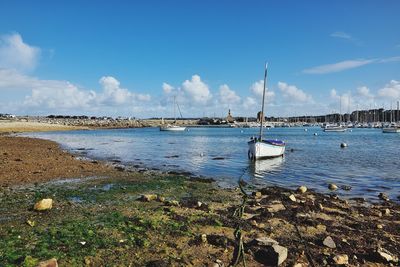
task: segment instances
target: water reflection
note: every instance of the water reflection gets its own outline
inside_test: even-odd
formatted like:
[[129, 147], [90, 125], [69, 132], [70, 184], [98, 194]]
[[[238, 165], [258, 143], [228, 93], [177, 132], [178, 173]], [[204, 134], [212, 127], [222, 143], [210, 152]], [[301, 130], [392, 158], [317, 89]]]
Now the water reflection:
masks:
[[276, 157], [278, 158], [266, 159], [258, 160], [249, 162], [250, 166], [249, 169], [249, 177], [251, 182], [255, 184], [261, 184], [267, 182], [268, 182], [268, 175], [277, 172], [281, 168], [284, 161], [284, 157]]

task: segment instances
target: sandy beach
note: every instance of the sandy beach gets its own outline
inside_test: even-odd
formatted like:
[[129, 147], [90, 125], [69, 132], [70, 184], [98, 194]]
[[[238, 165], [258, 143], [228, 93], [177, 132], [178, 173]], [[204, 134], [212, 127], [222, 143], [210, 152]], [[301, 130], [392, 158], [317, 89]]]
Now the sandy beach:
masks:
[[87, 129], [87, 128], [75, 126], [70, 126], [55, 124], [45, 123], [33, 122], [29, 122], [5, 120], [0, 120], [0, 134], [11, 133], [24, 132], [28, 132], [51, 131], [61, 131], [68, 130]]
[[[200, 180], [175, 174], [171, 175], [149, 170], [138, 173], [114, 164], [81, 159], [60, 149], [59, 145], [51, 141], [2, 135], [0, 139], [0, 235], [0, 261], [7, 266], [36, 266], [42, 261], [51, 260], [62, 266], [228, 266], [239, 260], [239, 267], [243, 262], [242, 254], [248, 266], [336, 266], [397, 266], [400, 248], [400, 206], [395, 202], [386, 199], [378, 203], [352, 202], [338, 198], [335, 194], [325, 195], [308, 190], [304, 192], [275, 187], [269, 187], [257, 190], [244, 187], [249, 196], [244, 203], [242, 216], [237, 216], [244, 196], [239, 189], [222, 189], [208, 180]], [[38, 212], [32, 208], [39, 200], [51, 198], [53, 202], [52, 209]], [[242, 237], [234, 236], [235, 230], [240, 230]], [[14, 132], [20, 129], [10, 127], [7, 131]]]

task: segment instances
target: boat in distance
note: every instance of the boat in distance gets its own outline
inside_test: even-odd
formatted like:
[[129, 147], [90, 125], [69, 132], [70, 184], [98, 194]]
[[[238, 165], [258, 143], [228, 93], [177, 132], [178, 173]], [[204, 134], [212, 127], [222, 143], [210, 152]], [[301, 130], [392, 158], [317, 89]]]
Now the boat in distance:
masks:
[[185, 131], [186, 129], [186, 127], [174, 125], [167, 124], [169, 125], [163, 126], [160, 127], [160, 131]]
[[264, 79], [264, 83], [262, 103], [262, 109], [260, 119], [260, 130], [259, 137], [257, 138], [252, 137], [248, 143], [248, 155], [249, 159], [254, 160], [266, 158], [272, 158], [282, 156], [284, 155], [286, 145], [284, 141], [278, 140], [263, 140], [263, 123], [265, 116], [264, 117], [265, 94], [266, 87], [267, 77], [268, 64], [265, 65]]
[[323, 130], [325, 132], [343, 132], [347, 131], [347, 128], [345, 126], [341, 125], [326, 125]]
[[384, 127], [382, 130], [383, 133], [400, 133], [400, 126], [399, 126], [394, 123], [393, 122], [390, 126], [389, 124], [389, 127]]

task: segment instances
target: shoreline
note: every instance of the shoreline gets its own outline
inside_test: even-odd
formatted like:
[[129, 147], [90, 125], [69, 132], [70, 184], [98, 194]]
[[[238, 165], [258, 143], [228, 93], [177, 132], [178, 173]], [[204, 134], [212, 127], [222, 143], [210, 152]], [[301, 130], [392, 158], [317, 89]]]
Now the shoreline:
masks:
[[[231, 215], [241, 202], [240, 191], [233, 189], [222, 189], [210, 180], [193, 179], [184, 175], [148, 171], [138, 172], [97, 161], [76, 159], [76, 155], [63, 151], [57, 143], [45, 140], [11, 136], [0, 136], [0, 143], [6, 140], [10, 150], [4, 151], [6, 146], [2, 143], [0, 156], [15, 159], [15, 154], [9, 155], [10, 151], [17, 154], [21, 161], [15, 161], [13, 165], [26, 164], [22, 169], [1, 161], [8, 174], [26, 175], [32, 178], [19, 180], [21, 186], [12, 186], [9, 181], [0, 186], [1, 236], [6, 247], [0, 247], [0, 262], [5, 262], [13, 266], [32, 259], [36, 262], [55, 257], [60, 266], [79, 265], [94, 266], [110, 264], [152, 266], [186, 265], [190, 266], [207, 265], [212, 266], [222, 261], [226, 267], [233, 258], [236, 244], [233, 233], [238, 224], [242, 227], [247, 266], [261, 266], [277, 259], [268, 254], [273, 246], [264, 240], [271, 238], [283, 248], [278, 254], [280, 259], [284, 259], [281, 266], [300, 266], [336, 264], [339, 259], [351, 266], [384, 266], [397, 264], [400, 250], [400, 205], [392, 201], [383, 201], [366, 206], [361, 203], [352, 203], [332, 195], [322, 194], [309, 190], [304, 193], [279, 187], [268, 187], [257, 190], [246, 188], [250, 195], [245, 207], [243, 218], [236, 219]], [[36, 201], [50, 197], [55, 201], [53, 209], [45, 212], [37, 212], [31, 208]], [[37, 173], [37, 167], [43, 167], [44, 162], [56, 167]], [[134, 232], [127, 225], [133, 221], [137, 228]], [[100, 228], [91, 226], [92, 221], [104, 226]], [[65, 241], [71, 247], [62, 253]], [[37, 157], [32, 149], [38, 149], [42, 157]], [[146, 195], [149, 201], [138, 201]], [[44, 251], [46, 243], [53, 244]], [[14, 243], [15, 239], [20, 239], [22, 243]], [[87, 227], [92, 230], [88, 236]], [[13, 256], [19, 250], [17, 259]], [[18, 139], [25, 142], [14, 142]], [[388, 261], [386, 255], [392, 257]]]

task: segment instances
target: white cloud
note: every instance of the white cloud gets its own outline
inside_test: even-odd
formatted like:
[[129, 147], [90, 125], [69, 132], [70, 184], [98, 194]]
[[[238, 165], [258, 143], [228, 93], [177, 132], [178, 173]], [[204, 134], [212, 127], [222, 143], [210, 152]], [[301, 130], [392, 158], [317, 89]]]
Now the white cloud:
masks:
[[241, 98], [237, 95], [235, 91], [231, 90], [228, 85], [224, 84], [219, 87], [219, 99], [220, 103], [227, 104], [236, 104], [240, 102]]
[[212, 98], [212, 94], [210, 92], [208, 85], [204, 83], [199, 75], [193, 75], [191, 80], [185, 80], [182, 84], [182, 89], [185, 94], [193, 101], [198, 104], [207, 104], [208, 101]]
[[36, 47], [26, 44], [18, 33], [14, 33], [9, 35], [0, 35], [0, 68], [15, 69], [21, 71], [29, 71], [34, 69], [37, 65], [40, 54], [40, 49]]
[[376, 61], [375, 59], [365, 60], [367, 59], [357, 59], [355, 60], [350, 60], [342, 61], [337, 63], [318, 66], [311, 68], [303, 70], [303, 73], [310, 74], [324, 74], [337, 72], [344, 71], [344, 70], [351, 69], [370, 64]]
[[162, 90], [163, 88], [164, 93], [168, 94], [172, 92], [174, 89], [174, 87], [169, 84], [164, 82], [162, 85]]
[[[253, 96], [262, 97], [263, 94], [264, 82], [263, 80], [261, 80], [254, 82], [250, 87], [250, 91], [255, 95]], [[271, 92], [267, 86], [265, 97], [267, 102], [271, 102], [275, 95], [275, 94], [272, 90]]]
[[103, 88], [103, 92], [99, 97], [98, 101], [103, 104], [112, 105], [119, 105], [133, 102], [134, 94], [133, 94], [126, 89], [122, 88], [120, 88], [120, 82], [113, 77], [109, 76], [104, 76], [100, 78], [99, 82]]
[[358, 87], [357, 90], [357, 95], [361, 97], [369, 99], [373, 99], [374, 97], [375, 96], [371, 93], [369, 88], [365, 86], [361, 86], [363, 87]]
[[354, 98], [352, 97], [350, 92], [339, 95], [335, 88], [330, 91], [330, 97], [333, 102], [331, 102], [329, 106], [334, 109], [334, 112], [340, 112], [344, 113], [351, 112], [354, 108]]
[[337, 38], [348, 39], [352, 39], [354, 38], [350, 35], [344, 32], [342, 32], [338, 31], [340, 32], [335, 32], [329, 35], [332, 37]]
[[300, 102], [304, 103], [308, 102], [312, 102], [312, 97], [300, 89], [293, 85], [289, 85], [286, 83], [282, 82], [278, 82], [278, 87], [281, 91], [286, 99], [288, 99], [293, 102]]
[[392, 80], [382, 88], [378, 90], [378, 96], [388, 99], [396, 101], [400, 99], [400, 82], [395, 80]]
[[[258, 109], [254, 107], [258, 107], [262, 104], [261, 103], [257, 103], [257, 101], [252, 97], [246, 97], [243, 102], [243, 107], [246, 109]], [[256, 105], [259, 104], [258, 106]]]

